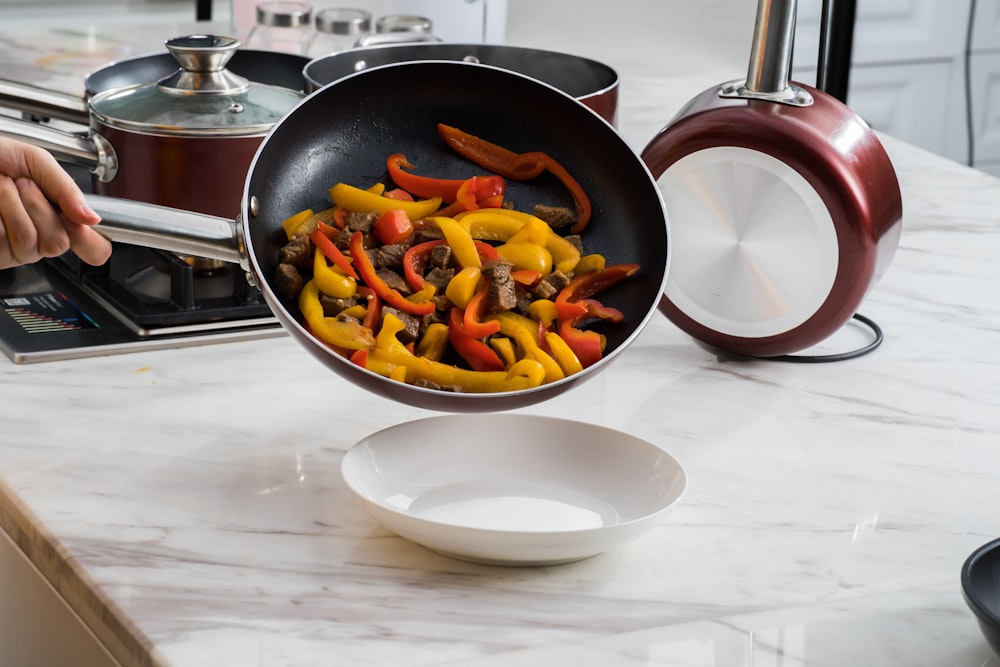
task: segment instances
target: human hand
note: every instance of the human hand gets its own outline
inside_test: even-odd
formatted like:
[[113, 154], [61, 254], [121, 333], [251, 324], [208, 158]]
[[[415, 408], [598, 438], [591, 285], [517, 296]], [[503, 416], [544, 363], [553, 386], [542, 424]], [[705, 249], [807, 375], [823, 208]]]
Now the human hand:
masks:
[[85, 262], [94, 265], [104, 264], [111, 252], [110, 242], [94, 230], [93, 226], [100, 222], [100, 217], [88, 206], [81, 190], [50, 153], [40, 148], [12, 140], [0, 138], [0, 269], [36, 262], [45, 257], [56, 257], [71, 249]]

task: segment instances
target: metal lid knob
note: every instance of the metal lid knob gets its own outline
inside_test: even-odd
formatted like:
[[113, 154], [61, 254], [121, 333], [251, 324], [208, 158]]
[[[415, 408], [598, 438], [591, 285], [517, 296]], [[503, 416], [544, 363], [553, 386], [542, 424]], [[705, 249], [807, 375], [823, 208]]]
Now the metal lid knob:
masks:
[[178, 71], [160, 80], [157, 84], [159, 89], [169, 94], [182, 95], [198, 94], [209, 95], [233, 95], [245, 92], [249, 89], [250, 83], [247, 79], [228, 71], [225, 67], [240, 45], [239, 40], [229, 37], [206, 35], [192, 35], [168, 39], [164, 45], [182, 67]]

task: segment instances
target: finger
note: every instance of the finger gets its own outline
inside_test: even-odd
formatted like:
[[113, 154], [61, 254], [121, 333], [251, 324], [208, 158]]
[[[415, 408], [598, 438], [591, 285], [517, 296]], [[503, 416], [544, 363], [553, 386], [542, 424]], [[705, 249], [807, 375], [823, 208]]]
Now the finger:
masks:
[[[9, 253], [11, 265], [16, 265], [34, 262], [41, 258], [38, 248], [38, 231], [35, 224], [25, 209], [16, 185], [9, 177], [0, 177], [0, 215], [5, 229], [7, 249]], [[65, 243], [68, 245], [68, 236]]]
[[50, 201], [54, 202], [67, 218], [74, 222], [92, 225], [100, 221], [100, 216], [90, 208], [83, 193], [72, 178], [62, 167], [49, 152], [34, 146], [26, 146], [23, 157], [28, 177], [39, 185], [41, 190]]
[[26, 178], [18, 178], [15, 182], [22, 209], [29, 218], [27, 222], [34, 225], [36, 232], [36, 236], [34, 252], [43, 257], [54, 257], [64, 254], [70, 247], [70, 238], [64, 225], [57, 212], [36, 183]]
[[70, 241], [70, 246], [74, 252], [82, 261], [95, 266], [103, 265], [110, 257], [112, 250], [111, 243], [93, 227], [66, 220], [64, 224]]

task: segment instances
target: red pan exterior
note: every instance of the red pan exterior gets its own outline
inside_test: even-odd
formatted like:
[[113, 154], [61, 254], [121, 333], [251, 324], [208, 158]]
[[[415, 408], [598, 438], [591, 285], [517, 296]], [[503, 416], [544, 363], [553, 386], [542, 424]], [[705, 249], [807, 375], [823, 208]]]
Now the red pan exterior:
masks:
[[95, 178], [93, 184], [95, 193], [235, 219], [239, 213], [243, 188], [249, 167], [264, 136], [219, 137], [189, 137], [161, 136], [118, 129], [95, 121], [91, 124], [94, 130], [110, 142], [116, 152], [119, 168], [117, 176], [110, 182], [102, 183]]
[[[804, 108], [764, 101], [719, 98], [719, 88], [709, 89], [694, 99], [643, 149], [642, 158], [657, 179], [675, 162], [696, 151], [719, 146], [740, 147], [760, 151], [792, 167], [814, 188], [827, 207], [835, 227], [839, 249], [838, 270], [826, 301], [803, 324], [779, 334], [760, 338], [739, 337], [712, 330], [683, 313], [664, 295], [659, 309], [683, 331], [709, 346], [743, 355], [767, 357], [793, 353], [816, 344], [831, 336], [851, 318], [868, 292], [886, 270], [897, 247], [901, 230], [902, 206], [898, 180], [884, 148], [868, 125], [838, 100], [811, 87], [799, 85], [813, 94], [814, 104]], [[673, 252], [682, 254], [685, 248], [674, 245]]]

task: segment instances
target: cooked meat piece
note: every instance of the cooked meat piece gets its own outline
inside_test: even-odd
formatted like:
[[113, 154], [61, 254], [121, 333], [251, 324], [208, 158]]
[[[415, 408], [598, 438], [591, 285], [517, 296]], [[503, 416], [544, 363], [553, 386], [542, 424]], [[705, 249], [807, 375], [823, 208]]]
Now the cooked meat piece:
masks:
[[376, 220], [378, 219], [379, 214], [375, 212], [355, 212], [351, 211], [345, 217], [345, 228], [351, 231], [360, 231], [364, 233], [369, 233], [372, 229]]
[[527, 316], [529, 315], [529, 309], [531, 304], [535, 299], [534, 295], [519, 286], [516, 291], [517, 297], [517, 305], [513, 310], [518, 313]]
[[291, 264], [282, 262], [276, 267], [275, 284], [276, 290], [283, 299], [290, 300], [296, 300], [304, 285], [305, 281], [296, 267]]
[[376, 268], [401, 268], [404, 254], [408, 250], [408, 246], [401, 244], [392, 244], [390, 245], [383, 245], [378, 247], [372, 258], [373, 264]]
[[482, 273], [488, 280], [488, 295], [490, 312], [497, 313], [514, 309], [517, 305], [516, 285], [511, 275], [512, 263], [502, 259], [487, 261], [483, 266]]
[[334, 240], [335, 245], [342, 251], [348, 251], [350, 244], [350, 240], [353, 232], [346, 228], [339, 230]]
[[307, 269], [311, 267], [313, 258], [312, 253], [312, 247], [309, 238], [303, 235], [294, 235], [279, 251], [279, 264], [284, 263], [303, 269]]
[[383, 307], [383, 314], [387, 313], [391, 313], [402, 321], [404, 325], [404, 329], [397, 333], [397, 337], [404, 345], [416, 341], [420, 334], [423, 323], [422, 318], [396, 309], [391, 307]]
[[357, 300], [352, 298], [338, 298], [330, 296], [320, 292], [320, 302], [323, 308], [324, 315], [328, 317], [336, 317], [345, 309], [357, 304]]
[[390, 287], [405, 295], [411, 294], [412, 291], [409, 285], [401, 275], [392, 270], [383, 268], [377, 270], [377, 275]]
[[534, 215], [548, 223], [550, 227], [557, 229], [569, 226], [576, 222], [576, 215], [574, 211], [568, 208], [559, 206], [552, 206], [541, 204], [537, 204], [534, 208]]
[[414, 381], [413, 385], [419, 387], [443, 391], [447, 391], [455, 393], [463, 393], [463, 388], [458, 385], [441, 385], [429, 380], [423, 378], [419, 378]]
[[577, 233], [572, 235], [568, 235], [563, 237], [578, 249], [582, 255], [585, 251], [581, 237]]
[[453, 251], [450, 246], [445, 244], [432, 248], [428, 262], [429, 266], [443, 269], [447, 269], [451, 264], [453, 256]]
[[424, 242], [443, 239], [443, 235], [439, 229], [430, 227], [421, 227], [416, 229], [412, 238], [411, 241], [413, 245]]
[[569, 278], [564, 272], [556, 270], [551, 273], [538, 282], [534, 288], [533, 292], [537, 298], [550, 299], [554, 298], [561, 290], [569, 284]]
[[449, 298], [442, 292], [438, 292], [430, 301], [434, 302], [436, 310], [429, 318], [428, 323], [436, 321], [448, 324], [448, 321], [446, 315], [448, 311], [453, 305]]
[[443, 293], [446, 288], [449, 281], [453, 278], [455, 273], [454, 269], [432, 268], [424, 277], [425, 281], [435, 286], [438, 293]]

